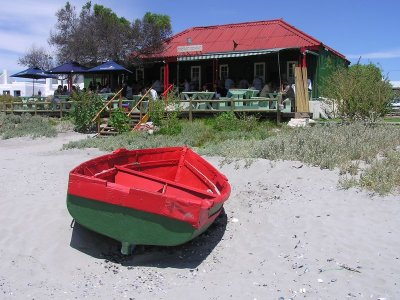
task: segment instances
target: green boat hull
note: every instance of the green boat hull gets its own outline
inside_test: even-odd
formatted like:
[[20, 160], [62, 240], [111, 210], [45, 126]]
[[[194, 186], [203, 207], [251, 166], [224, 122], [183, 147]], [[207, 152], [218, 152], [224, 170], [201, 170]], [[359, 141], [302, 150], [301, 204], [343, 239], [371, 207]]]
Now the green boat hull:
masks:
[[[80, 197], [69, 194], [67, 196], [67, 207], [71, 215], [77, 223], [91, 230], [109, 237], [121, 242], [122, 244], [121, 252], [124, 254], [130, 254], [134, 245], [148, 245], [171, 246], [179, 245], [188, 242], [206, 230], [212, 223], [211, 222], [197, 229], [185, 222], [163, 216], [103, 202]], [[217, 211], [218, 215], [222, 208], [222, 204]]]

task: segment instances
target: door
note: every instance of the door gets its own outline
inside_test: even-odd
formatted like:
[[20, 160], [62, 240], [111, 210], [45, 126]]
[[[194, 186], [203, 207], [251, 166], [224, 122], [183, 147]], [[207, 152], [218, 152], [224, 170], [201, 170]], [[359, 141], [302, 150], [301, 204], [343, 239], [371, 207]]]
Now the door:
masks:
[[191, 69], [191, 76], [190, 89], [193, 91], [199, 91], [201, 87], [201, 66], [192, 66]]

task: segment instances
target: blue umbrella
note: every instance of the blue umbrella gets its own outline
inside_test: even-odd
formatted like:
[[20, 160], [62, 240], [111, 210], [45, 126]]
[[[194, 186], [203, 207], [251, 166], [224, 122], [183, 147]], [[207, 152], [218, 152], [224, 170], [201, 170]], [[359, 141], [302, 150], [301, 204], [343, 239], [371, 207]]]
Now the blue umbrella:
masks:
[[119, 64], [113, 61], [114, 60], [110, 60], [100, 65], [95, 67], [88, 70], [87, 71], [87, 72], [94, 73], [102, 73], [117, 72], [121, 73], [125, 72], [128, 73], [132, 73], [131, 71], [125, 68]]
[[39, 68], [29, 68], [25, 70], [12, 75], [11, 76], [11, 77], [28, 78], [32, 79], [33, 81], [33, 94], [31, 95], [34, 95], [34, 80], [47, 78], [51, 78], [55, 79], [56, 77]]
[[63, 64], [52, 69], [48, 71], [49, 73], [56, 74], [68, 74], [68, 81], [69, 91], [71, 88], [72, 82], [72, 78], [73, 74], [80, 74], [85, 73], [88, 69], [87, 67], [83, 66], [76, 62], [71, 61]]
[[87, 67], [83, 66], [76, 62], [69, 62], [58, 66], [48, 71], [49, 73], [56, 74], [64, 74], [81, 73], [85, 73], [88, 69]]

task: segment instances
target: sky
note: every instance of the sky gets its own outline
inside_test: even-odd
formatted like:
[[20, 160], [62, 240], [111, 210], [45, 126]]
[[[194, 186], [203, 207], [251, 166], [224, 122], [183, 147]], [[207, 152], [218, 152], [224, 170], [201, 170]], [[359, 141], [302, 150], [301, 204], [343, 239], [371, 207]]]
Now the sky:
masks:
[[[329, 1], [313, 0], [299, 1], [289, 0], [281, 1], [253, 0], [248, 2], [243, 0], [205, 0], [199, 1], [177, 0], [99, 0], [91, 2], [100, 4], [110, 8], [119, 15], [131, 20], [142, 17], [146, 12], [165, 14], [170, 16], [174, 34], [191, 27], [276, 19], [282, 18], [287, 22], [310, 35], [343, 54], [354, 64], [358, 62], [365, 63], [376, 63], [382, 68], [384, 75], [393, 81], [400, 81], [400, 0], [343, 0]], [[2, 1], [0, 19], [0, 73], [4, 69], [14, 72], [24, 70], [23, 66], [18, 65], [18, 58], [24, 55], [32, 46], [49, 48], [47, 41], [51, 30], [56, 24], [55, 12], [65, 5], [66, 0], [15, 0], [13, 1]], [[71, 0], [70, 3], [80, 9], [87, 0]]]

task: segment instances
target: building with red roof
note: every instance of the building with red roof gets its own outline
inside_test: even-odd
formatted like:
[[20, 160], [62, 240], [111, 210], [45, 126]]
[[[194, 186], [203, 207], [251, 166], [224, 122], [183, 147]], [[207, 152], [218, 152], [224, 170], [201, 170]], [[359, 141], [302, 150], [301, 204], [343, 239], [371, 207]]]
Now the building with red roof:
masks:
[[294, 82], [293, 65], [307, 67], [308, 74], [313, 83], [313, 97], [319, 96], [325, 78], [328, 73], [330, 64], [347, 66], [349, 62], [344, 55], [311, 36], [298, 29], [281, 19], [272, 20], [190, 28], [173, 36], [165, 42], [163, 49], [159, 52], [146, 59], [145, 68], [136, 70], [136, 79], [144, 81], [158, 79], [163, 82], [165, 88], [172, 83], [181, 83], [185, 79], [194, 84], [194, 88], [199, 89], [204, 85], [210, 86], [216, 82], [230, 77], [236, 85], [241, 80], [246, 80], [251, 83], [256, 76], [261, 79], [263, 83], [270, 82], [279, 87], [283, 81]]

